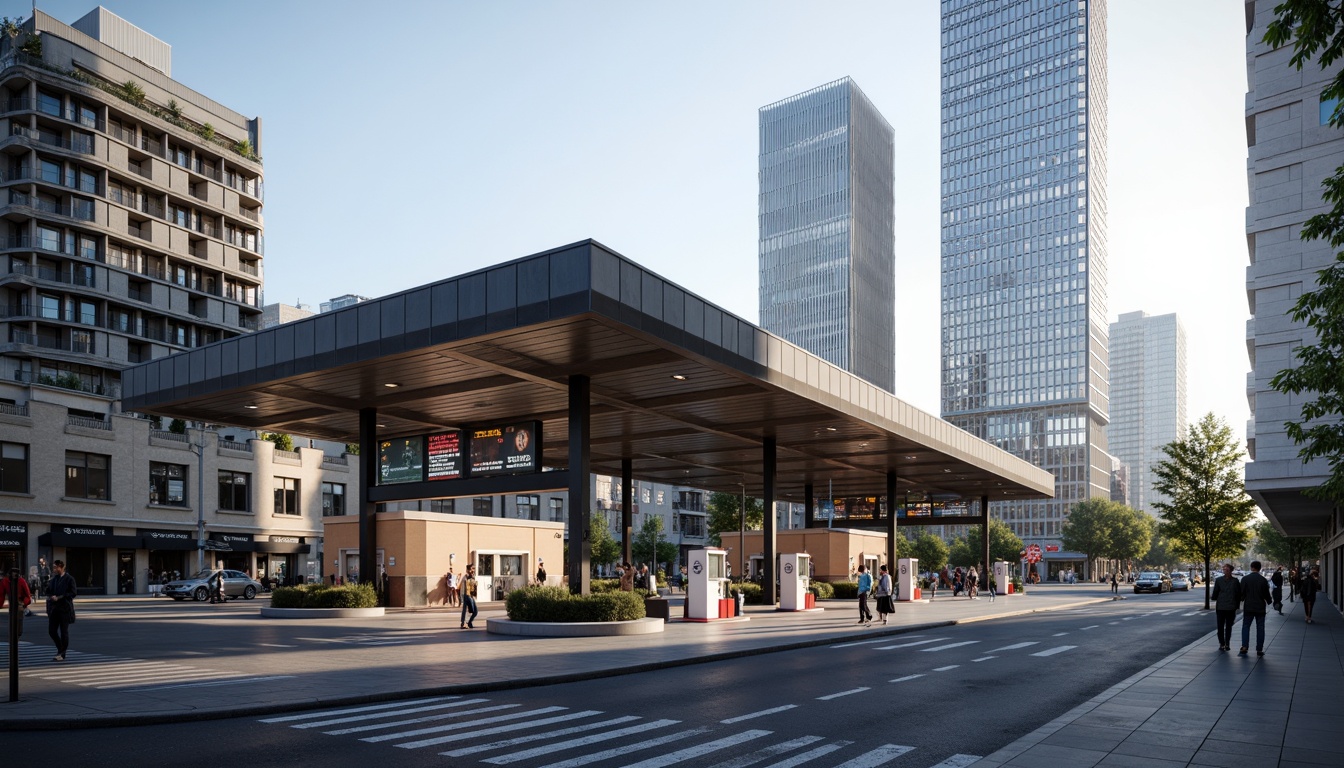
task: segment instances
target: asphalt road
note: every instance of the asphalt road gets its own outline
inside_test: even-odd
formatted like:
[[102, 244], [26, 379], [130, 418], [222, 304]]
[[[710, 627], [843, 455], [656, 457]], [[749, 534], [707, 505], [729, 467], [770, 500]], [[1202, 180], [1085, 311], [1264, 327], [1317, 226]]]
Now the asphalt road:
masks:
[[503, 692], [324, 709], [265, 718], [244, 718], [148, 727], [5, 735], [6, 762], [32, 766], [58, 755], [61, 762], [88, 765], [268, 765], [549, 766], [718, 766], [954, 768], [997, 749], [1214, 629], [1212, 614], [1202, 611], [1202, 592], [1139, 596], [1077, 609], [990, 621], [586, 682]]

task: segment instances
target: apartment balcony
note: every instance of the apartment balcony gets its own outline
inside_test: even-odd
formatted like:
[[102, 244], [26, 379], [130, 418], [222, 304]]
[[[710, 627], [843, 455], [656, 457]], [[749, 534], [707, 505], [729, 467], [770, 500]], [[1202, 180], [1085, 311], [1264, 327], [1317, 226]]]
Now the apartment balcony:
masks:
[[20, 125], [10, 124], [10, 137], [20, 137], [29, 142], [60, 149], [79, 154], [91, 155], [95, 154], [92, 137], [80, 137], [73, 139], [66, 139], [54, 134], [43, 131], [38, 131]]
[[39, 198], [11, 189], [9, 193], [9, 204], [11, 205], [30, 208], [43, 213], [71, 218], [81, 221], [90, 222], [95, 220], [94, 210], [92, 201], [77, 201], [71, 205], [60, 204]]
[[53, 105], [24, 97], [12, 97], [5, 102], [5, 112], [36, 112], [100, 131], [106, 131], [106, 125], [103, 119], [96, 116], [89, 116], [67, 105]]
[[35, 334], [16, 328], [10, 328], [10, 342], [46, 349], [93, 355], [95, 350], [92, 340], [79, 340], [41, 334]]
[[81, 270], [72, 270], [68, 273], [64, 270], [32, 265], [27, 263], [14, 261], [10, 265], [10, 273], [29, 277], [48, 282], [53, 282], [88, 287], [96, 287], [94, 276]]

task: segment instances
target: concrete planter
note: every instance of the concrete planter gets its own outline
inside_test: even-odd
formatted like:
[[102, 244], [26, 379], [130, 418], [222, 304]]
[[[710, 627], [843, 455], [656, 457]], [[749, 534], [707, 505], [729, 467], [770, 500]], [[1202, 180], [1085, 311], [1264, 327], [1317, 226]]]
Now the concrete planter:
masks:
[[384, 607], [362, 608], [282, 608], [264, 607], [259, 610], [263, 618], [308, 619], [332, 619], [380, 617], [385, 615]]
[[515, 621], [505, 618], [492, 618], [487, 620], [487, 632], [495, 634], [530, 637], [587, 637], [639, 635], [663, 632], [666, 628], [662, 618], [647, 618], [631, 621], [605, 622], [573, 622], [569, 623], [547, 622], [525, 622]]

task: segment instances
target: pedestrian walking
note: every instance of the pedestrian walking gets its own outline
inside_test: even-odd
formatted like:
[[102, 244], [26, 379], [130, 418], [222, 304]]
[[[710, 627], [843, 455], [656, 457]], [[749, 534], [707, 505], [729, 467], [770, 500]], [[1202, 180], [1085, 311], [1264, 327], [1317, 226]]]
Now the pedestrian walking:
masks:
[[1251, 571], [1241, 579], [1242, 595], [1242, 640], [1239, 655], [1247, 656], [1251, 625], [1255, 624], [1257, 629], [1256, 638], [1256, 650], [1259, 657], [1264, 657], [1265, 619], [1268, 607], [1273, 602], [1269, 581], [1260, 573], [1262, 566], [1261, 561], [1252, 561]]
[[1214, 602], [1217, 624], [1217, 631], [1220, 653], [1229, 650], [1237, 609], [1241, 602], [1241, 583], [1232, 576], [1233, 566], [1225, 563], [1222, 568], [1223, 575], [1215, 579], [1211, 597]]
[[1306, 623], [1313, 624], [1312, 614], [1317, 594], [1320, 590], [1319, 573], [1317, 569], [1313, 568], [1308, 572], [1304, 567], [1299, 574], [1299, 595], [1303, 603]]
[[993, 574], [987, 571], [986, 577], [987, 585], [990, 601], [995, 602], [997, 594], [997, 583]]
[[457, 592], [458, 592], [456, 575], [450, 569], [447, 573], [445, 578], [446, 582], [446, 597], [445, 604], [450, 607], [458, 605], [458, 599]]
[[859, 565], [858, 570], [858, 591], [859, 619], [858, 624], [870, 626], [873, 616], [868, 607], [868, 600], [873, 587], [873, 580], [871, 574], [867, 573], [866, 565]]
[[1112, 594], [1118, 595], [1119, 576], [1118, 572], [1113, 572], [1110, 579], [1111, 587]]
[[1271, 577], [1270, 581], [1272, 585], [1273, 607], [1278, 613], [1282, 615], [1282, 597], [1284, 577], [1283, 568], [1279, 565]]
[[979, 575], [976, 567], [972, 566], [967, 573], [966, 584], [968, 598], [972, 600], [977, 599], [977, 592], [979, 581]]
[[930, 572], [928, 582], [930, 593], [930, 603], [936, 598], [936, 593], [939, 586], [940, 576], [939, 572]]
[[73, 577], [66, 573], [64, 561], [58, 559], [52, 561], [52, 576], [46, 587], [47, 612], [49, 620], [49, 634], [55, 645], [57, 652], [52, 661], [64, 662], [69, 646], [69, 626], [75, 622], [74, 599], [77, 593], [77, 586]]
[[547, 573], [544, 566], [544, 561], [538, 559], [538, 569], [536, 575], [537, 584], [544, 586], [547, 580]]
[[1288, 571], [1287, 581], [1289, 586], [1289, 601], [1294, 603], [1294, 598], [1297, 591], [1298, 579], [1298, 569], [1294, 567]]
[[894, 595], [892, 579], [886, 565], [881, 565], [879, 571], [879, 576], [876, 589], [877, 599], [877, 610], [883, 625], [888, 623], [887, 615], [894, 612], [893, 599]]
[[468, 565], [464, 574], [460, 588], [460, 596], [462, 605], [461, 624], [462, 629], [474, 628], [474, 619], [479, 615], [476, 602], [477, 588], [474, 565]]
[[[17, 603], [19, 610], [15, 612], [17, 624], [17, 636], [21, 637], [23, 633], [24, 617], [31, 614], [29, 607], [32, 601], [32, 593], [27, 580], [23, 578], [18, 568], [13, 568], [8, 575], [0, 578], [0, 610], [7, 618], [10, 612], [4, 609], [11, 593], [11, 587], [16, 588], [17, 594]], [[9, 637], [7, 625], [0, 637], [0, 641], [8, 642]]]

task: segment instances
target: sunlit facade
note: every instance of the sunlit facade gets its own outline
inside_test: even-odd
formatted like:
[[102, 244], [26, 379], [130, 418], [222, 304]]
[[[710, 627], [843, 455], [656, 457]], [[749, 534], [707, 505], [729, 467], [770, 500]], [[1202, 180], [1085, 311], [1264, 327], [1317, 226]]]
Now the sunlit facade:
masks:
[[1063, 558], [1056, 543], [1070, 506], [1086, 498], [1110, 496], [1111, 457], [1106, 452], [1105, 428], [1109, 417], [1106, 284], [1106, 4], [1098, 0], [943, 0], [942, 5], [942, 416], [956, 425], [1055, 474], [1055, 499], [991, 502], [991, 513], [1007, 522], [1021, 538]]
[[1117, 322], [1111, 324], [1109, 337], [1111, 398], [1110, 417], [1107, 433], [1109, 451], [1128, 468], [1129, 487], [1126, 502], [1129, 506], [1155, 516], [1159, 513], [1154, 504], [1167, 499], [1152, 487], [1155, 478], [1151, 468], [1166, 457], [1163, 446], [1184, 437], [1187, 422], [1186, 401], [1186, 340], [1184, 328], [1175, 313], [1155, 316], [1139, 311], [1120, 314]]
[[894, 389], [894, 131], [854, 82], [846, 77], [760, 109], [759, 295], [761, 327], [889, 391]]

